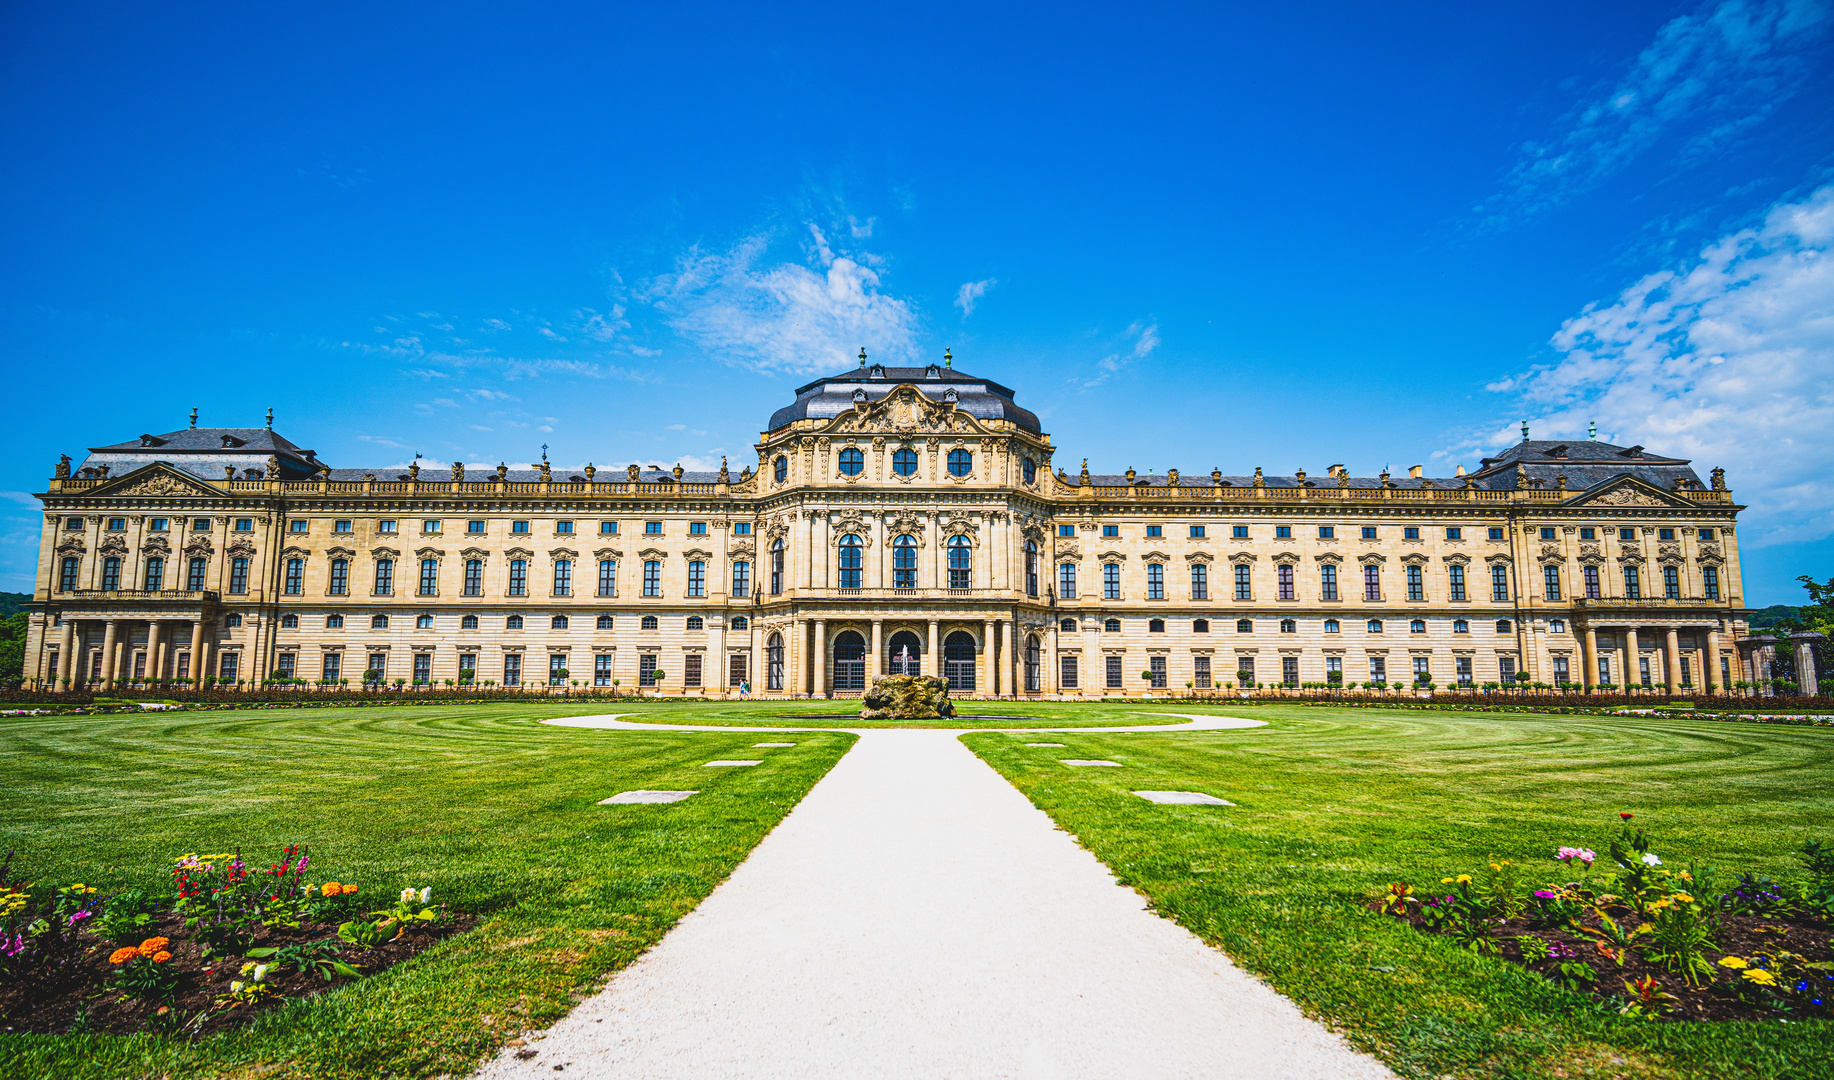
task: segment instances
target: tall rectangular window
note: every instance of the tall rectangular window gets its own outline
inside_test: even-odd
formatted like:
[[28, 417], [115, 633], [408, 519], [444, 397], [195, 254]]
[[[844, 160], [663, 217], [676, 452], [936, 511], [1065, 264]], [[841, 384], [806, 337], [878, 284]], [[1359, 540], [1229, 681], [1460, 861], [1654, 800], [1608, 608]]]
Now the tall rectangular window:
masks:
[[[346, 595], [348, 591], [348, 561], [344, 559], [336, 559], [331, 562], [328, 589], [330, 595]], [[203, 583], [203, 559], [193, 559], [193, 570], [197, 583], [196, 588], [201, 590]]]
[[438, 560], [433, 558], [422, 559], [420, 566], [419, 595], [426, 596], [433, 596], [438, 594]]
[[1469, 689], [1473, 684], [1472, 667], [1472, 661], [1470, 657], [1454, 657], [1457, 685], [1461, 688]]
[[341, 660], [342, 654], [338, 652], [324, 652], [322, 660], [321, 681], [328, 683], [335, 683], [341, 678]]
[[412, 674], [413, 683], [417, 685], [426, 685], [431, 683], [431, 653], [415, 653], [413, 657]]
[[566, 654], [550, 653], [549, 685], [564, 685], [568, 677], [569, 670], [567, 666], [568, 660]]
[[522, 559], [516, 559], [509, 562], [508, 594], [514, 596], [527, 596], [527, 561]]
[[1679, 577], [1679, 568], [1672, 566], [1663, 566], [1664, 596], [1668, 599], [1679, 599], [1681, 595]]
[[1297, 687], [1299, 682], [1299, 657], [1288, 655], [1281, 658], [1282, 668], [1282, 683], [1289, 688]]
[[701, 561], [690, 561], [688, 565], [687, 584], [687, 595], [691, 597], [704, 597], [706, 593], [705, 570], [705, 563]]
[[375, 573], [374, 592], [378, 595], [387, 595], [392, 593], [392, 581], [393, 561], [389, 559], [381, 559], [376, 562]]
[[478, 658], [477, 653], [460, 653], [458, 660], [458, 681], [462, 684], [474, 683], [476, 679], [477, 662]]
[[770, 573], [770, 587], [772, 595], [781, 595], [783, 584], [785, 568], [785, 550], [782, 539], [774, 542], [771, 552]]
[[1338, 588], [1337, 567], [1330, 565], [1325, 565], [1320, 568], [1321, 590], [1321, 599], [1334, 601], [1339, 599]]
[[1379, 601], [1381, 597], [1379, 566], [1372, 564], [1366, 564], [1363, 569], [1365, 601]]
[[1294, 573], [1292, 565], [1283, 563], [1276, 566], [1277, 592], [1277, 599], [1282, 600], [1295, 600]]
[[1704, 589], [1706, 598], [1716, 600], [1720, 598], [1719, 579], [1719, 572], [1717, 567], [1708, 566], [1703, 568]]
[[[1624, 570], [1625, 596], [1630, 599], [1640, 599], [1641, 595], [1640, 586], [1640, 572], [1637, 566], [1626, 566]], [[1549, 568], [1551, 574], [1553, 568]]]
[[1421, 567], [1414, 565], [1408, 565], [1404, 570], [1407, 590], [1407, 599], [1411, 601], [1418, 601], [1423, 599], [1423, 576]]
[[1164, 565], [1155, 561], [1146, 565], [1147, 577], [1147, 599], [1164, 599]]
[[702, 684], [703, 655], [699, 653], [689, 653], [684, 656], [683, 677], [683, 684], [685, 688], [699, 688]]
[[66, 592], [74, 591], [77, 587], [80, 567], [80, 559], [76, 557], [65, 557], [61, 560], [59, 584], [59, 592]]
[[745, 598], [749, 596], [750, 582], [750, 562], [739, 561], [734, 563], [732, 567], [732, 578], [731, 595], [735, 598]]
[[1491, 569], [1492, 591], [1493, 601], [1507, 601], [1510, 597], [1507, 566], [1501, 565], [1493, 565]]
[[1585, 594], [1586, 599], [1597, 599], [1601, 598], [1599, 570], [1597, 566], [1587, 565], [1582, 568], [1582, 575]]
[[1119, 689], [1123, 687], [1123, 657], [1115, 654], [1110, 654], [1105, 657], [1105, 679], [1106, 687], [1110, 689]]
[[1449, 598], [1454, 601], [1466, 601], [1465, 569], [1462, 565], [1453, 564], [1448, 567], [1448, 576]]
[[289, 595], [303, 595], [303, 558], [294, 557], [287, 560], [285, 579], [285, 593]]
[[1059, 595], [1060, 599], [1073, 599], [1077, 598], [1076, 564], [1066, 563], [1060, 566]]
[[1201, 563], [1191, 565], [1191, 599], [1196, 600], [1207, 600], [1207, 566]]
[[1565, 656], [1553, 656], [1554, 681], [1557, 686], [1567, 686], [1570, 680], [1570, 673], [1569, 658]]
[[614, 656], [610, 654], [597, 654], [594, 661], [594, 686], [612, 686]]
[[120, 589], [121, 565], [121, 559], [115, 556], [111, 556], [104, 559], [103, 564], [102, 586], [104, 590], [115, 591]]
[[1167, 674], [1166, 657], [1162, 655], [1149, 656], [1148, 669], [1151, 675], [1150, 686], [1155, 689], [1164, 689], [1167, 685]]
[[219, 666], [220, 679], [231, 682], [237, 681], [239, 666], [239, 654], [231, 652], [222, 654]]
[[1060, 689], [1079, 689], [1077, 656], [1067, 656], [1060, 657]]
[[1204, 655], [1195, 655], [1193, 659], [1193, 681], [1195, 689], [1212, 689], [1212, 682], [1211, 657]]
[[553, 594], [557, 596], [566, 596], [571, 595], [571, 581], [572, 561], [567, 559], [555, 560], [553, 567]]
[[643, 581], [643, 595], [647, 597], [661, 597], [661, 563], [658, 559], [644, 562]]
[[505, 653], [504, 660], [503, 685], [508, 686], [517, 686], [521, 685], [522, 667], [522, 653]]
[[1544, 567], [1544, 600], [1557, 601], [1561, 599], [1561, 586], [1558, 568], [1552, 565]]
[[1430, 656], [1414, 656], [1412, 660], [1414, 683], [1419, 686], [1431, 680]]
[[230, 594], [246, 594], [248, 590], [248, 573], [250, 560], [246, 557], [238, 557], [232, 560], [229, 589]]
[[616, 569], [617, 565], [615, 560], [606, 559], [600, 561], [598, 565], [598, 574], [597, 595], [604, 597], [616, 597]]
[[655, 672], [658, 665], [658, 656], [654, 653], [642, 653], [639, 657], [639, 686], [656, 686]]
[[482, 581], [483, 559], [468, 559], [465, 565], [465, 572], [463, 589], [466, 596], [482, 596]]
[[740, 652], [735, 652], [729, 655], [728, 672], [728, 686], [738, 687], [747, 682], [749, 675], [749, 667], [747, 654]]
[[1239, 600], [1252, 600], [1251, 569], [1248, 564], [1243, 563], [1234, 566], [1234, 599]]
[[163, 578], [164, 559], [159, 557], [149, 557], [146, 563], [144, 578], [144, 587], [146, 592], [158, 592], [162, 590]]
[[1121, 599], [1120, 567], [1118, 563], [1105, 563], [1103, 567], [1103, 599], [1116, 600]]

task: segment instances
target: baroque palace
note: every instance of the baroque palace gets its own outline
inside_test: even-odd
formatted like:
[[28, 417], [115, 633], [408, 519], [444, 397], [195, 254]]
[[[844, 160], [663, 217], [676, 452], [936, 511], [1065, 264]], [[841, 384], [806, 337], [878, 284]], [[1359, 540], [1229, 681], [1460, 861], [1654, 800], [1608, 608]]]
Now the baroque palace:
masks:
[[1704, 484], [1686, 461], [1595, 441], [1528, 441], [1453, 477], [1353, 477], [1340, 465], [1289, 475], [1095, 475], [1058, 468], [1051, 439], [1007, 387], [951, 368], [865, 366], [802, 386], [757, 442], [757, 471], [580, 470], [336, 469], [267, 428], [196, 427], [94, 448], [75, 469], [66, 456], [49, 482], [25, 671], [39, 686], [62, 687], [206, 677], [254, 682], [278, 673], [312, 682], [583, 684], [690, 694], [851, 695], [880, 672], [946, 675], [957, 695], [1091, 696], [1260, 682], [1476, 685], [1504, 681], [1721, 687], [1744, 676], [1735, 640], [1744, 627], [1733, 501], [1718, 468]]

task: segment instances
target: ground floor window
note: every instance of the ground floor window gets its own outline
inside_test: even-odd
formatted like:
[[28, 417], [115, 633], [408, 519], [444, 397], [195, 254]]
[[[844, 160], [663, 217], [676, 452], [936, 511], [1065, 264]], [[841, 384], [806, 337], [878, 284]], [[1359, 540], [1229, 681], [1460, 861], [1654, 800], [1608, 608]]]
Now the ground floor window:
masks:
[[508, 686], [517, 686], [521, 684], [522, 666], [522, 655], [518, 653], [507, 653], [504, 658], [503, 685]]
[[773, 634], [769, 639], [767, 646], [767, 689], [780, 691], [784, 688], [784, 647], [781, 635]]
[[1386, 658], [1382, 656], [1370, 656], [1369, 661], [1369, 681], [1376, 683], [1386, 683]]
[[1123, 666], [1124, 658], [1116, 653], [1105, 656], [1105, 684], [1107, 689], [1123, 689]]
[[464, 684], [473, 683], [476, 679], [477, 657], [476, 653], [464, 653], [459, 656], [459, 681]]
[[857, 632], [845, 631], [836, 638], [833, 648], [833, 689], [838, 692], [860, 692], [865, 688], [865, 665], [864, 660], [866, 649], [864, 638]]
[[614, 656], [610, 654], [597, 654], [594, 659], [594, 673], [593, 677], [595, 686], [612, 686]]
[[425, 653], [415, 653], [413, 663], [413, 680], [416, 685], [431, 683], [431, 654]]
[[1639, 657], [1639, 667], [1640, 685], [1645, 688], [1650, 688], [1652, 685], [1652, 677], [1649, 657]]
[[364, 676], [365, 683], [375, 684], [382, 682], [386, 675], [386, 669], [387, 653], [375, 653], [368, 656], [368, 664]]
[[1729, 657], [1721, 656], [1721, 662], [1722, 688], [1729, 687], [1733, 680], [1731, 674]]
[[239, 653], [226, 653], [221, 656], [219, 670], [219, 677], [225, 680], [236, 681], [239, 667]]
[[1569, 659], [1565, 656], [1554, 656], [1553, 660], [1555, 685], [1564, 686], [1568, 684], [1570, 677]]
[[1027, 639], [1025, 655], [1025, 683], [1027, 692], [1035, 693], [1041, 691], [1041, 649], [1039, 639], [1033, 635]]
[[684, 658], [683, 681], [684, 687], [693, 688], [698, 688], [702, 686], [703, 653], [687, 653]]
[[[322, 662], [322, 671], [321, 680], [327, 682], [335, 682], [339, 680], [341, 675], [341, 653], [333, 652], [328, 652], [323, 655]], [[180, 659], [188, 659], [187, 656]]]
[[1471, 659], [1467, 657], [1454, 657], [1456, 679], [1460, 688], [1469, 688], [1473, 685], [1472, 664]]
[[1164, 689], [1167, 685], [1167, 676], [1166, 657], [1162, 655], [1149, 656], [1150, 686], [1155, 689]]
[[922, 648], [919, 638], [911, 631], [900, 631], [892, 636], [888, 646], [890, 657], [889, 674], [915, 676], [920, 674]]
[[1243, 686], [1251, 686], [1256, 682], [1254, 657], [1245, 655], [1237, 657], [1237, 666], [1236, 677]]
[[567, 657], [565, 654], [550, 654], [549, 685], [564, 685], [567, 680], [569, 673]]
[[1600, 656], [1598, 660], [1598, 673], [1599, 683], [1603, 685], [1612, 685], [1610, 657]]
[[1516, 674], [1516, 659], [1512, 656], [1501, 656], [1499, 660], [1499, 672], [1502, 683], [1508, 684], [1515, 680]]
[[951, 692], [971, 693], [975, 688], [976, 643], [973, 637], [965, 631], [956, 631], [948, 636], [944, 645], [944, 674]]
[[293, 679], [296, 673], [297, 657], [295, 653], [281, 653], [276, 656], [277, 670], [281, 673], [280, 678]]
[[1329, 656], [1325, 658], [1326, 678], [1327, 683], [1337, 685], [1342, 683], [1342, 658], [1337, 656]]
[[1681, 686], [1690, 688], [1693, 684], [1691, 665], [1691, 658], [1683, 655], [1679, 659]]
[[1211, 689], [1212, 685], [1211, 656], [1203, 655], [1193, 656], [1193, 681], [1196, 689]]
[[1079, 688], [1078, 675], [1078, 658], [1074, 656], [1063, 656], [1060, 660], [1060, 687], [1064, 689], [1075, 689]]
[[655, 673], [658, 665], [658, 656], [654, 653], [642, 653], [639, 658], [639, 686], [652, 686], [656, 685]]
[[1412, 658], [1413, 678], [1415, 686], [1423, 685], [1431, 680], [1430, 657], [1422, 656], [1416, 656]]
[[1282, 656], [1282, 677], [1284, 684], [1288, 687], [1297, 687], [1299, 680], [1299, 658], [1295, 656]]
[[743, 653], [734, 653], [729, 656], [728, 673], [728, 686], [740, 686], [748, 680], [748, 656]]

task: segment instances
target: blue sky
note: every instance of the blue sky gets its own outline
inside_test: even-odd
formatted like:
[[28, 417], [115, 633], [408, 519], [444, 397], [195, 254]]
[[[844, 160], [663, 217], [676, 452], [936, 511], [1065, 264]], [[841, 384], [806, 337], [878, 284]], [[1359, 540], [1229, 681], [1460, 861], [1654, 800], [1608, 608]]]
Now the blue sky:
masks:
[[890, 6], [484, 5], [8, 5], [0, 14], [0, 357], [11, 392], [14, 449], [0, 466], [0, 589], [30, 587], [40, 491], [59, 453], [180, 427], [193, 406], [205, 425], [255, 425], [271, 405], [280, 431], [340, 468], [434, 461], [563, 463], [745, 464], [762, 422], [809, 375], [844, 367], [863, 344], [875, 359], [940, 358], [1012, 385], [1052, 432], [1067, 468], [1283, 472], [1343, 462], [1362, 474], [1419, 463], [1442, 475], [1512, 441], [1524, 416], [1540, 438], [1600, 432], [1725, 469], [1742, 501], [1749, 601], [1796, 602], [1796, 574], [1834, 575], [1834, 108], [1834, 16], [1828, 0], [1699, 4]]

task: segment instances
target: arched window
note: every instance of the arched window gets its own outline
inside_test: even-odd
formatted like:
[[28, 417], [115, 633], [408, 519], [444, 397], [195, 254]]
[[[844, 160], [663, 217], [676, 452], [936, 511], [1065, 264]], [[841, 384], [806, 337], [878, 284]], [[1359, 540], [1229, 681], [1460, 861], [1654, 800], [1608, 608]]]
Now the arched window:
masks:
[[1025, 547], [1025, 574], [1026, 592], [1028, 596], [1036, 597], [1039, 593], [1039, 588], [1037, 568], [1038, 560], [1038, 545], [1033, 541], [1027, 540]]
[[416, 617], [416, 629], [434, 629], [434, 616], [430, 614], [421, 614]]
[[775, 482], [782, 483], [787, 479], [788, 467], [788, 461], [787, 456], [780, 455], [774, 460], [773, 473]]
[[781, 635], [772, 633], [767, 642], [766, 652], [767, 668], [766, 689], [780, 691], [784, 688], [784, 647]]
[[480, 623], [477, 615], [464, 615], [461, 620], [461, 630], [475, 630], [479, 629]]
[[640, 625], [640, 630], [658, 630], [658, 620], [656, 616], [650, 615], [646, 615], [641, 618]]
[[854, 447], [847, 447], [840, 452], [838, 459], [838, 467], [841, 474], [845, 476], [858, 476], [863, 470], [864, 457], [861, 450]]
[[1077, 621], [1073, 618], [1065, 618], [1060, 621], [1060, 632], [1067, 633], [1072, 633], [1077, 631]]
[[614, 629], [614, 617], [610, 615], [599, 615], [596, 619], [595, 629], [600, 630], [609, 630]]
[[1023, 481], [1028, 484], [1036, 483], [1036, 464], [1031, 458], [1027, 457], [1022, 459], [1021, 465], [1022, 471]]
[[1495, 632], [1501, 634], [1506, 634], [1513, 633], [1513, 628], [1511, 620], [1503, 619], [1495, 622]]
[[900, 589], [914, 589], [916, 585], [917, 547], [914, 537], [907, 535], [900, 535], [893, 540], [893, 587]]
[[326, 617], [325, 623], [326, 629], [342, 629], [344, 626], [344, 616], [339, 614], [333, 614]]
[[1120, 620], [1111, 618], [1104, 621], [1104, 632], [1117, 633], [1121, 631], [1121, 624]]
[[952, 589], [968, 589], [972, 587], [971, 563], [972, 553], [970, 543], [966, 537], [958, 535], [950, 538], [947, 545], [948, 587]]
[[1427, 628], [1425, 620], [1416, 618], [1410, 621], [1409, 628], [1411, 633], [1423, 634], [1427, 632]]
[[1038, 693], [1041, 689], [1041, 649], [1040, 640], [1035, 634], [1027, 637], [1024, 654], [1025, 686], [1027, 693]]
[[1378, 634], [1383, 633], [1383, 624], [1381, 619], [1369, 619], [1366, 625], [1366, 631], [1371, 634]]
[[1195, 619], [1192, 627], [1193, 633], [1208, 633], [1210, 629], [1209, 621], [1205, 619]]
[[704, 621], [702, 617], [698, 616], [689, 616], [686, 621], [685, 629], [695, 631], [704, 630]]
[[1236, 629], [1238, 633], [1253, 633], [1253, 622], [1249, 619], [1239, 619], [1236, 624]]
[[838, 587], [842, 589], [860, 589], [862, 585], [863, 552], [861, 538], [854, 534], [844, 534], [839, 541], [838, 578]]
[[864, 672], [866, 646], [863, 638], [859, 633], [849, 630], [838, 635], [833, 646], [833, 689], [838, 692], [852, 692], [863, 691], [865, 684]]
[[966, 477], [972, 472], [972, 456], [970, 452], [964, 449], [954, 449], [948, 454], [947, 465], [950, 475], [960, 478]]
[[975, 664], [976, 642], [970, 633], [958, 630], [948, 635], [944, 643], [944, 676], [948, 681], [951, 692], [970, 693], [975, 689]]
[[1161, 633], [1165, 632], [1165, 622], [1162, 618], [1149, 620], [1148, 629], [1149, 633]]
[[551, 618], [550, 629], [569, 629], [569, 620], [567, 616], [563, 615], [556, 615]]
[[297, 615], [289, 613], [282, 616], [280, 622], [281, 627], [287, 629], [296, 629], [299, 625], [299, 619]]
[[387, 629], [389, 622], [387, 615], [373, 615], [371, 621], [371, 629]]
[[731, 619], [730, 626], [732, 630], [747, 630], [749, 627], [749, 622], [747, 616], [736, 616]]
[[893, 452], [892, 463], [896, 475], [908, 477], [914, 475], [917, 469], [918, 461], [917, 453], [909, 448], [900, 448]]
[[1328, 619], [1324, 621], [1324, 632], [1332, 634], [1341, 632], [1341, 625], [1338, 619]]
[[888, 644], [889, 674], [916, 676], [921, 673], [922, 644], [917, 635], [911, 631], [903, 630], [894, 634]]
[[519, 615], [512, 615], [507, 617], [505, 625], [508, 630], [518, 630], [523, 629], [524, 623], [523, 617]]
[[771, 550], [770, 573], [770, 587], [772, 595], [780, 595], [783, 590], [783, 581], [785, 565], [785, 546], [782, 538], [774, 541]]
[[1280, 633], [1296, 633], [1296, 620], [1292, 619], [1281, 619], [1279, 629]]

